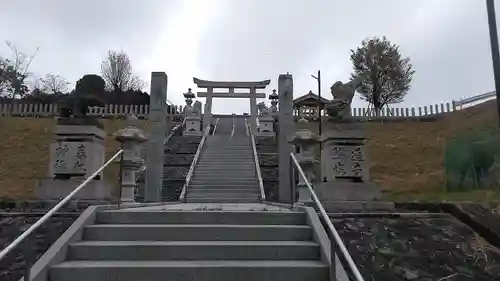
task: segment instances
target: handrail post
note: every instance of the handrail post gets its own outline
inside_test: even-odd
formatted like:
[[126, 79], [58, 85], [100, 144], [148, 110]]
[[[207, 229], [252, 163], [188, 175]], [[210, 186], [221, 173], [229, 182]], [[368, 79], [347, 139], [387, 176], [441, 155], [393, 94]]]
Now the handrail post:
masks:
[[123, 153], [120, 163], [121, 178], [120, 187], [120, 202], [135, 202], [135, 190], [137, 186], [136, 174], [143, 168], [145, 160], [141, 158], [141, 144], [147, 141], [147, 139], [142, 131], [136, 127], [128, 126], [115, 133], [115, 139], [122, 143]]

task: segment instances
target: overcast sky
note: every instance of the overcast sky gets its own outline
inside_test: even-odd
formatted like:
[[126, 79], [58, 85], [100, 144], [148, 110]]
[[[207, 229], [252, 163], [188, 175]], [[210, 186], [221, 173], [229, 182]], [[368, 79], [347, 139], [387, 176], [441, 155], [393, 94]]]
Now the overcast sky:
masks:
[[[275, 88], [278, 74], [289, 72], [294, 75], [294, 96], [298, 97], [317, 88], [316, 81], [309, 75], [321, 69], [323, 81], [322, 92], [330, 98], [329, 88], [336, 80], [348, 80], [352, 67], [349, 57], [349, 50], [358, 47], [363, 39], [375, 36], [386, 36], [394, 43], [399, 44], [402, 55], [410, 57], [416, 71], [411, 90], [402, 106], [424, 105], [454, 100], [494, 90], [485, 0], [251, 0], [154, 0], [140, 1], [118, 0], [0, 0], [0, 39], [13, 41], [22, 52], [31, 53], [40, 45], [40, 52], [32, 65], [32, 71], [40, 77], [48, 73], [60, 74], [73, 83], [86, 73], [100, 73], [100, 61], [108, 49], [123, 50], [130, 54], [135, 72], [149, 82], [151, 71], [165, 71], [169, 77], [168, 99], [177, 104], [183, 104], [182, 92], [193, 86], [192, 77], [210, 80], [260, 80], [271, 79], [271, 85], [265, 91], [269, 93]], [[249, 102], [245, 99], [214, 99], [213, 111], [219, 113], [248, 112]], [[9, 51], [4, 44], [0, 44], [0, 56], [9, 57]], [[363, 102], [356, 100], [354, 107], [364, 106]], [[497, 12], [500, 18], [500, 3], [497, 3]]]

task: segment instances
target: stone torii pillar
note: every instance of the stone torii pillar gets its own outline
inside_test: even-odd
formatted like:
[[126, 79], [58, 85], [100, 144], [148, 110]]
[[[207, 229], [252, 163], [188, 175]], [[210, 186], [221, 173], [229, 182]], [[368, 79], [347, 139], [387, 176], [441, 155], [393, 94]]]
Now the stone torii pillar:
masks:
[[[204, 128], [209, 125], [211, 121], [212, 102], [213, 98], [250, 98], [250, 120], [251, 128], [253, 133], [257, 133], [257, 127], [256, 122], [258, 113], [257, 112], [257, 98], [266, 98], [266, 93], [257, 93], [257, 89], [265, 89], [270, 84], [270, 80], [251, 82], [240, 82], [218, 81], [208, 81], [199, 79], [194, 77], [193, 81], [198, 87], [207, 89], [206, 92], [201, 91], [197, 93], [197, 97], [206, 97], [206, 102], [203, 123]], [[235, 93], [235, 89], [247, 89], [250, 91], [246, 93]], [[214, 89], [228, 89], [228, 92], [214, 92]]]

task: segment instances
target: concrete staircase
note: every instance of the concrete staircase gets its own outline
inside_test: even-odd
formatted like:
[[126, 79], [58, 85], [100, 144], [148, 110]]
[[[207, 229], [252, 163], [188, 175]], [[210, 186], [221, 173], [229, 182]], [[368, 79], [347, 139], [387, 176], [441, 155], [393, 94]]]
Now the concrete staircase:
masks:
[[260, 198], [260, 190], [256, 173], [251, 141], [249, 137], [245, 136], [213, 135], [207, 138], [204, 149], [194, 170], [193, 176], [187, 188], [187, 202], [205, 202], [230, 203], [259, 202]]
[[100, 211], [97, 215], [95, 224], [84, 227], [82, 240], [69, 245], [66, 260], [49, 268], [49, 281], [188, 281], [280, 281], [284, 280], [305, 281], [328, 281], [328, 264], [322, 261], [320, 244], [313, 242], [314, 230], [307, 223], [306, 214], [300, 212], [254, 211], [127, 211]]

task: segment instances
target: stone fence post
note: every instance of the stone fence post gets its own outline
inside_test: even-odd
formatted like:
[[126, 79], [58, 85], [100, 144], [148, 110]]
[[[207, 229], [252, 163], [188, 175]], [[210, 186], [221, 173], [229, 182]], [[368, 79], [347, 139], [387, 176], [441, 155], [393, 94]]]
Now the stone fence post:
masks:
[[137, 187], [137, 181], [136, 174], [143, 168], [145, 161], [141, 157], [142, 144], [147, 141], [147, 139], [142, 130], [132, 126], [128, 126], [115, 133], [115, 137], [122, 145], [123, 152], [120, 163], [121, 179], [120, 187], [121, 189], [121, 195], [120, 202], [134, 202], [135, 198], [135, 191]]

